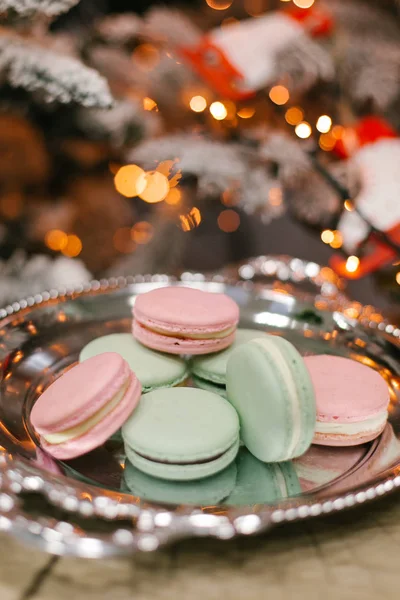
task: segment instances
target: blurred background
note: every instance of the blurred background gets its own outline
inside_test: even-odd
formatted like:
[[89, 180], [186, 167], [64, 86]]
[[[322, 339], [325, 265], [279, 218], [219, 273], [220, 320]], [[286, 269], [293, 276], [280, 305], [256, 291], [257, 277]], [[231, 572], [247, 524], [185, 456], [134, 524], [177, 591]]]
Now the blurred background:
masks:
[[157, 4], [142, 0], [0, 0], [0, 305], [32, 293], [89, 278], [154, 272], [173, 273], [183, 269], [213, 270], [258, 254], [286, 254], [326, 264], [349, 281], [350, 293], [361, 301], [386, 308], [396, 319], [400, 285], [400, 3], [395, 0], [203, 0]]

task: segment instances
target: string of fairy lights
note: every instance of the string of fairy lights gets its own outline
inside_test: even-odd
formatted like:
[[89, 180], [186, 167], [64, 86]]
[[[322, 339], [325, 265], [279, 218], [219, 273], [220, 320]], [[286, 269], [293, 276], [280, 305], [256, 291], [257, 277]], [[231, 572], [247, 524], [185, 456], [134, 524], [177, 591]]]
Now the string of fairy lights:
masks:
[[[146, 171], [137, 165], [110, 165], [116, 190], [126, 198], [137, 198], [148, 204], [164, 203], [178, 208], [178, 226], [186, 233], [201, 225], [202, 216], [198, 207], [194, 206], [179, 215], [182, 192], [179, 186], [181, 175], [176, 160], [161, 162], [154, 170]], [[324, 113], [309, 119], [304, 108], [292, 103], [289, 89], [279, 81], [269, 89], [265, 95], [297, 137], [302, 140], [313, 139], [314, 146], [325, 152], [331, 152], [339, 141], [346, 137], [346, 128], [335, 122], [330, 115]], [[182, 90], [182, 101], [188, 109], [202, 118], [201, 124], [216, 123], [234, 129], [243, 120], [249, 120], [256, 116], [260, 108], [256, 101], [237, 106], [233, 101], [216, 97], [211, 90], [199, 87]], [[140, 221], [131, 227], [120, 228], [115, 233], [113, 242], [117, 251], [123, 253], [133, 253], [138, 246], [148, 243], [155, 234], [153, 227], [148, 221]], [[45, 243], [50, 248], [71, 257], [78, 256], [82, 249], [82, 242], [76, 235], [53, 229], [46, 234]], [[240, 227], [240, 214], [235, 209], [235, 197], [227, 189], [221, 196], [221, 210], [217, 218], [217, 224], [220, 230], [226, 233], [232, 233]], [[160, 50], [148, 41], [138, 45], [133, 52], [136, 62], [145, 70], [151, 71], [160, 61]], [[351, 212], [356, 209], [347, 191], [336, 182], [319, 163], [314, 151], [313, 156], [317, 170], [340, 192], [344, 210]], [[343, 246], [341, 231], [334, 229], [326, 229], [321, 232], [321, 241], [337, 251]], [[255, 17], [265, 13], [269, 7], [269, 0], [243, 0], [243, 6], [248, 15]], [[204, 0], [208, 8], [218, 11], [227, 11], [233, 4], [235, 0]], [[349, 274], [356, 273], [360, 265], [360, 259], [354, 255], [347, 257], [345, 268]], [[273, 207], [282, 204], [282, 190], [274, 188], [268, 193], [268, 201]], [[279, 0], [286, 4], [291, 2], [301, 9], [310, 9], [316, 0]], [[142, 99], [145, 111], [159, 111], [156, 101], [147, 96]], [[237, 22], [236, 17], [228, 16], [222, 20], [222, 28]], [[400, 286], [400, 270], [395, 277]]]

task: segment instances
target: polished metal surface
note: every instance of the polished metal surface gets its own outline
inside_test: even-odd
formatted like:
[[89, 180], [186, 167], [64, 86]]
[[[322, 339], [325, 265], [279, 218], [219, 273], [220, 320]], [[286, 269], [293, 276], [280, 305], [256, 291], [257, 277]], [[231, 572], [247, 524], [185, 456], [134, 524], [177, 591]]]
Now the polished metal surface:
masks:
[[[200, 274], [184, 273], [179, 281], [160, 275], [94, 282], [73, 290], [52, 290], [0, 310], [0, 528], [51, 552], [94, 557], [135, 551], [151, 551], [168, 542], [193, 535], [211, 535], [222, 539], [264, 531], [276, 523], [311, 517], [353, 506], [387, 493], [399, 486], [400, 446], [399, 390], [400, 372], [399, 329], [387, 323], [376, 310], [348, 300], [341, 291], [341, 283], [329, 269], [304, 261], [282, 257], [259, 257], [233, 269], [208, 278]], [[263, 465], [242, 448], [235, 463], [220, 475], [194, 484], [164, 483], [140, 473], [125, 461], [122, 444], [117, 435], [101, 448], [81, 458], [63, 463], [53, 461], [41, 451], [29, 420], [31, 407], [44, 388], [76, 362], [81, 348], [99, 335], [130, 330], [132, 306], [136, 295], [157, 286], [182, 284], [225, 293], [237, 300], [241, 310], [241, 326], [269, 331], [285, 337], [294, 343], [302, 354], [331, 353], [350, 357], [380, 371], [387, 381], [391, 395], [390, 422], [382, 435], [372, 443], [349, 449], [313, 447], [300, 459], [281, 465]]]

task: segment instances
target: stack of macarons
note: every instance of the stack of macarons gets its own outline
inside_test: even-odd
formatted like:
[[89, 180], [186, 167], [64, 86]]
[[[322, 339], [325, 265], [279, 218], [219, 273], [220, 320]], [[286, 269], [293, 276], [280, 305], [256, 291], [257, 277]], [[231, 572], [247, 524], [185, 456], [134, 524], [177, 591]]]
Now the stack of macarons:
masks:
[[[253, 457], [264, 463], [285, 463], [304, 454], [312, 444], [347, 446], [361, 444], [378, 436], [386, 425], [389, 395], [387, 384], [377, 372], [353, 360], [332, 356], [316, 356], [303, 358], [290, 341], [255, 330], [237, 329], [240, 308], [229, 296], [178, 286], [162, 287], [137, 296], [134, 303], [132, 333], [111, 334], [94, 340], [82, 349], [79, 364], [71, 368], [44, 391], [32, 409], [30, 418], [45, 451], [57, 459], [70, 459], [86, 453], [101, 445], [121, 428], [126, 454], [132, 473], [138, 472], [159, 480], [181, 482], [177, 489], [185, 489], [189, 496], [195, 494], [189, 482], [214, 477], [230, 468], [225, 484], [232, 479], [233, 465], [241, 444], [247, 448], [238, 464], [239, 473], [247, 473]], [[293, 494], [292, 475], [287, 465], [278, 472], [261, 470], [266, 482], [283, 476]], [[236, 491], [233, 499], [247, 495]], [[211, 488], [204, 486], [205, 496]]]

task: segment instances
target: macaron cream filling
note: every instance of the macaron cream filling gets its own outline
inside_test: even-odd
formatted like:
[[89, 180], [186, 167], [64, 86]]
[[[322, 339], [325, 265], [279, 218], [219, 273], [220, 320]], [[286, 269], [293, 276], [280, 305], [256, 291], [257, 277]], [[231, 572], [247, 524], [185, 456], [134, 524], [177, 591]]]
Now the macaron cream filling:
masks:
[[383, 427], [387, 420], [388, 414], [386, 409], [379, 415], [371, 417], [362, 421], [346, 423], [340, 422], [327, 422], [317, 421], [315, 433], [324, 434], [349, 435], [356, 435], [365, 433], [370, 431], [373, 432]]
[[50, 434], [42, 435], [46, 442], [53, 445], [61, 444], [73, 439], [79, 438], [93, 428], [110, 414], [122, 401], [131, 383], [132, 377], [130, 376], [117, 393], [112, 397], [110, 401], [89, 418], [83, 422], [73, 427], [60, 432]]
[[235, 438], [234, 442], [224, 450], [213, 456], [210, 456], [206, 458], [202, 458], [189, 460], [174, 460], [162, 459], [148, 456], [136, 450], [135, 453], [139, 456], [149, 461], [156, 463], [162, 464], [187, 465], [198, 465], [207, 463], [218, 460], [220, 458], [226, 453], [228, 453], [236, 447], [238, 442], [237, 438]]
[[141, 327], [151, 332], [163, 335], [169, 337], [185, 339], [217, 339], [226, 337], [231, 334], [236, 330], [236, 326], [230, 326], [220, 330], [202, 333], [198, 333], [194, 331], [175, 330], [164, 328], [160, 325], [145, 323], [136, 318], [137, 324]]

